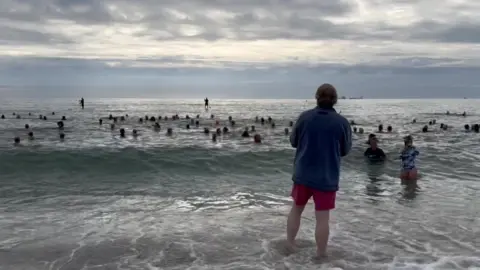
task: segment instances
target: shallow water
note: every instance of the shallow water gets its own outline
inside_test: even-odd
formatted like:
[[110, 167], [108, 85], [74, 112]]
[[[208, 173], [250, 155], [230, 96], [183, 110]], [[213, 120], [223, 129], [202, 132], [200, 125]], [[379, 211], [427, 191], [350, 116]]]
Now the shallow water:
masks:
[[[286, 217], [291, 201], [289, 197], [293, 153], [282, 130], [303, 110], [314, 105], [303, 100], [255, 101], [211, 100], [212, 109], [206, 113], [200, 100], [86, 100], [86, 110], [81, 110], [75, 100], [36, 100], [16, 99], [0, 101], [0, 113], [8, 117], [0, 122], [0, 269], [480, 269], [480, 217], [479, 212], [480, 134], [463, 132], [463, 124], [480, 123], [479, 100], [340, 100], [337, 110], [364, 128], [365, 134], [354, 134], [354, 148], [343, 163], [337, 207], [333, 214], [329, 261], [321, 263], [311, 260], [315, 252], [313, 207], [311, 203], [305, 212], [299, 237], [300, 251], [288, 257], [282, 254]], [[402, 146], [402, 137], [412, 133], [419, 152], [420, 189], [414, 192], [405, 192], [397, 179], [399, 164], [394, 160]], [[378, 135], [382, 147], [391, 160], [381, 167], [366, 166], [362, 157], [367, 136], [380, 123], [393, 126], [394, 133]], [[203, 132], [204, 126], [215, 127], [209, 115], [213, 114], [226, 125], [229, 114], [237, 122], [230, 135], [221, 136], [215, 144]], [[183, 120], [160, 121], [163, 130], [156, 132], [150, 127], [151, 123], [138, 124], [138, 116], [171, 116], [178, 113]], [[239, 136], [243, 127], [255, 125], [265, 142], [259, 146]], [[121, 116], [128, 113], [129, 117], [111, 132], [108, 119], [100, 126], [97, 120], [110, 114]], [[59, 141], [56, 123], [64, 114], [67, 118], [65, 126], [66, 141]], [[200, 127], [186, 130], [185, 114], [195, 117], [200, 114]], [[253, 122], [256, 115], [274, 118], [276, 129]], [[438, 120], [429, 133], [420, 133], [421, 127], [432, 119]], [[36, 139], [28, 142], [24, 126], [29, 123]], [[452, 113], [469, 112], [467, 117], [445, 116], [447, 109]], [[127, 139], [118, 137], [119, 127], [127, 129]], [[14, 135], [22, 138], [21, 146], [13, 146]], [[166, 127], [174, 128], [174, 137], [165, 136]], [[447, 131], [439, 130], [440, 122], [453, 127]], [[139, 138], [131, 137], [132, 128], [139, 130]], [[39, 114], [47, 115], [47, 121], [37, 119]], [[16, 119], [12, 112], [22, 115], [22, 119]], [[417, 119], [417, 124], [411, 124], [412, 117]]]

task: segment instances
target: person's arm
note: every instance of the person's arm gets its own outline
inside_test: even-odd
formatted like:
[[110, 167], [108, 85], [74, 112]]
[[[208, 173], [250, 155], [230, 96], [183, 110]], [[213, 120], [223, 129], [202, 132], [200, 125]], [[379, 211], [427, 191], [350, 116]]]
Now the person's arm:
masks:
[[386, 155], [383, 150], [380, 149], [381, 153], [381, 158], [382, 160], [386, 160], [387, 156], [386, 158]]
[[297, 148], [298, 144], [299, 134], [300, 129], [303, 123], [303, 116], [302, 118], [303, 112], [299, 117], [294, 125], [294, 126], [290, 135], [290, 141], [291, 145], [293, 148]]
[[340, 143], [340, 153], [342, 157], [347, 156], [350, 151], [352, 147], [352, 134], [351, 127], [348, 121], [345, 119], [342, 130], [342, 137]]

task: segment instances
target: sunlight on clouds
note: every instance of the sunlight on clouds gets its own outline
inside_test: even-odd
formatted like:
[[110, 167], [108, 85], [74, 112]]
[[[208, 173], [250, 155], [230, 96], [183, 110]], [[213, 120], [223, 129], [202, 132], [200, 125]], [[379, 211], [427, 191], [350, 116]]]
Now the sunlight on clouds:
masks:
[[[0, 36], [0, 56], [18, 57], [25, 56], [94, 59], [101, 59], [109, 66], [158, 66], [233, 67], [249, 64], [260, 67], [268, 65], [313, 65], [317, 64], [366, 65], [406, 65], [398, 59], [413, 58], [450, 59], [440, 65], [460, 66], [465, 65], [480, 66], [480, 39], [476, 41], [475, 22], [479, 22], [480, 4], [474, 1], [446, 0], [401, 1], [397, 0], [351, 0], [326, 2], [310, 0], [274, 0], [267, 2], [246, 1], [239, 2], [226, 0], [220, 1], [199, 0], [190, 2], [141, 0], [133, 1], [113, 0], [79, 1], [65, 0], [60, 3], [52, 0], [0, 0], [0, 25], [12, 29], [7, 36], [5, 31]], [[32, 33], [38, 34], [40, 40], [36, 43], [25, 37]], [[142, 61], [135, 63], [139, 59], [151, 59], [151, 62]], [[407, 61], [408, 65], [416, 65], [421, 63]], [[18, 43], [10, 44], [8, 39], [13, 39]], [[24, 43], [18, 46], [24, 37]]]

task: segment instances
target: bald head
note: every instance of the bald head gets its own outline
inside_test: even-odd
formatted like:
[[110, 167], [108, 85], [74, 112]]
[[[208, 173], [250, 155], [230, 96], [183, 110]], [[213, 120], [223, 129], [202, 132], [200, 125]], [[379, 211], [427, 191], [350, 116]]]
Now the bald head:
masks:
[[334, 86], [330, 84], [326, 83], [327, 84], [323, 84], [317, 89], [315, 97], [317, 101], [317, 105], [321, 107], [333, 107], [337, 102], [337, 92]]

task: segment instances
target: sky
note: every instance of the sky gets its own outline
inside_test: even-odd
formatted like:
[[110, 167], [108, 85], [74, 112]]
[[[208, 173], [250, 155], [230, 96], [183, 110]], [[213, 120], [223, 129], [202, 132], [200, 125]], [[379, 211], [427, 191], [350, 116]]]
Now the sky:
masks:
[[0, 95], [9, 96], [70, 97], [76, 96], [99, 97], [181, 97], [198, 98], [208, 96], [212, 98], [312, 98], [317, 87], [324, 82], [335, 84], [340, 96], [374, 98], [480, 98], [480, 1], [454, 0], [155, 0], [0, 0]]

